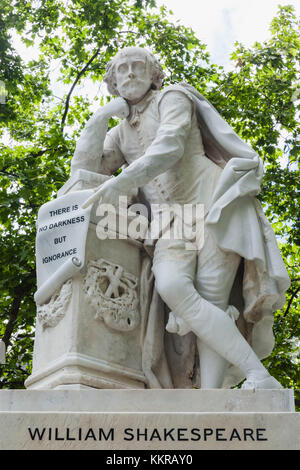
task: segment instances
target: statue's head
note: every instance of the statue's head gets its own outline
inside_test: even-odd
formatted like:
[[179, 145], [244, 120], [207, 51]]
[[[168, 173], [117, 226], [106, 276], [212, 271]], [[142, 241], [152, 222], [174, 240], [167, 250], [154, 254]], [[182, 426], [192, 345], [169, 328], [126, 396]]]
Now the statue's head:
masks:
[[153, 89], [160, 90], [164, 76], [161, 66], [158, 61], [151, 52], [143, 48], [135, 47], [129, 47], [121, 49], [107, 65], [106, 69], [106, 73], [103, 80], [107, 83], [108, 90], [112, 95], [121, 96], [131, 102], [136, 102], [140, 99], [147, 93], [149, 89]]

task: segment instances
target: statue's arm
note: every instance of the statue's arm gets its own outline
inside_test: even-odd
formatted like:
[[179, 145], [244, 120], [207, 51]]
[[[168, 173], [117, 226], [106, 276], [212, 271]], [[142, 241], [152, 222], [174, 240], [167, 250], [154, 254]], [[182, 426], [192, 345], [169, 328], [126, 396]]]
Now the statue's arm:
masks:
[[163, 173], [173, 166], [184, 155], [185, 144], [191, 128], [192, 107], [192, 103], [186, 95], [179, 91], [168, 91], [161, 99], [159, 106], [161, 120], [156, 137], [143, 156], [131, 164], [119, 175], [114, 179], [114, 183], [119, 190], [127, 190], [133, 187], [142, 187], [160, 174]]
[[77, 169], [84, 169], [98, 173], [107, 174], [113, 174], [125, 161], [113, 137], [113, 132], [107, 133], [108, 125], [108, 121], [110, 117], [115, 116], [123, 118], [128, 114], [129, 110], [127, 103], [123, 98], [117, 98], [101, 108], [89, 119], [77, 143], [73, 158], [71, 162], [71, 176]]

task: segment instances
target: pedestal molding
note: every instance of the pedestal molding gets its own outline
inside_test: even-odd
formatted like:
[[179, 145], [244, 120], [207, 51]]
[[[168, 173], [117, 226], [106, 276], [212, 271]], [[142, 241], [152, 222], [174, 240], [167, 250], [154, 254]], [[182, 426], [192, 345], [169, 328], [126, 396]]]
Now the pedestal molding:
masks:
[[[38, 373], [32, 375], [25, 381], [26, 388], [30, 388], [34, 386], [35, 383], [43, 380], [62, 370], [62, 373], [61, 377], [65, 376], [67, 381], [68, 374], [70, 376], [68, 372], [61, 369], [66, 368], [71, 368], [69, 367], [77, 368], [77, 373], [78, 379], [84, 375], [95, 379], [95, 372], [104, 373], [103, 381], [111, 382], [117, 384], [121, 387], [118, 376], [126, 381], [129, 381], [128, 386], [129, 387], [132, 380], [132, 387], [135, 382], [138, 382], [146, 383], [146, 379], [144, 375], [134, 370], [111, 363], [99, 359], [95, 359], [89, 356], [74, 352], [66, 354], [57, 360], [52, 362], [49, 366]], [[81, 369], [93, 371], [89, 374], [84, 374]], [[72, 372], [72, 382], [65, 382], [66, 383], [74, 383], [74, 372]], [[101, 376], [98, 376], [99, 382], [101, 381]], [[109, 373], [109, 377], [105, 375]], [[64, 382], [60, 382], [61, 385]]]

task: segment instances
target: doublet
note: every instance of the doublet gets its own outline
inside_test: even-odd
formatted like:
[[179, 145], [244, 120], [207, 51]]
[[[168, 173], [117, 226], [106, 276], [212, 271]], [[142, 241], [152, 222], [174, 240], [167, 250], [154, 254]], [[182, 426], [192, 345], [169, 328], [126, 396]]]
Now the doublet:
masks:
[[100, 172], [110, 174], [117, 168], [125, 164], [129, 165], [118, 177], [122, 189], [132, 188], [133, 185], [138, 186], [144, 198], [151, 204], [173, 203], [180, 204], [204, 204], [205, 212], [209, 210], [213, 193], [222, 169], [205, 156], [199, 127], [194, 109], [194, 104], [188, 95], [178, 91], [167, 91], [166, 92], [150, 91], [142, 101], [131, 108], [131, 114], [118, 125], [109, 131], [105, 140]]

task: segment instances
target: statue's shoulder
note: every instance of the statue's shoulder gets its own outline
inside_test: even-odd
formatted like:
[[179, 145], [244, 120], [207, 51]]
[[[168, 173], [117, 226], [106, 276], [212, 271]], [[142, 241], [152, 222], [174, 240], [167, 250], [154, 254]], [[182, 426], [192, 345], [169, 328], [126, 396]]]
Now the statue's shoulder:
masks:
[[179, 97], [183, 95], [189, 100], [193, 102], [194, 102], [194, 99], [192, 94], [188, 88], [186, 87], [184, 83], [180, 83], [176, 84], [172, 84], [165, 87], [160, 93], [157, 100], [158, 104], [161, 102], [162, 98], [166, 96], [167, 95], [173, 94], [175, 96]]
[[176, 83], [178, 84], [172, 84], [167, 86], [163, 89], [160, 91], [159, 98], [160, 99], [165, 95], [170, 92], [180, 92], [188, 95], [189, 93], [185, 86], [181, 83]]
[[187, 96], [188, 98], [194, 102], [198, 100], [208, 102], [206, 98], [198, 92], [198, 90], [191, 85], [185, 82], [180, 82], [178, 83], [169, 85], [164, 88], [160, 93], [160, 99], [167, 93], [172, 91], [176, 92], [180, 92]]

